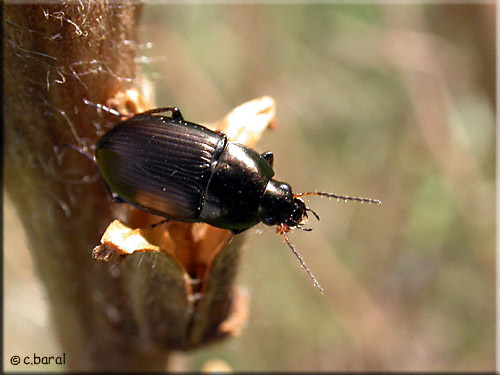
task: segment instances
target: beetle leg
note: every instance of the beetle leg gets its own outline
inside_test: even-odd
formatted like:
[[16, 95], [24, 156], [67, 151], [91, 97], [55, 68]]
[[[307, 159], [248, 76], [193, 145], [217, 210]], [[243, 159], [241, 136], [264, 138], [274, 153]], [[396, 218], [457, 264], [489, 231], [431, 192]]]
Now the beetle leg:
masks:
[[161, 108], [157, 108], [153, 109], [140, 113], [140, 115], [149, 115], [157, 113], [171, 112], [171, 118], [174, 119], [179, 120], [183, 120], [183, 117], [180, 111], [177, 107], [163, 107]]
[[154, 228], [155, 227], [163, 224], [170, 221], [169, 219], [164, 219], [159, 222], [152, 225], [151, 224], [151, 228]]
[[272, 151], [267, 151], [261, 154], [261, 155], [268, 163], [271, 167], [273, 167], [274, 161], [274, 155]]
[[248, 229], [249, 228], [244, 228], [246, 229], [232, 229], [229, 231], [233, 232], [231, 233], [235, 235], [240, 233]]
[[129, 117], [128, 115], [122, 114], [116, 110], [113, 109], [104, 105], [97, 103], [90, 102], [90, 101], [85, 98], [83, 98], [84, 103], [87, 105], [95, 107], [99, 109], [99, 110], [103, 110], [115, 116], [120, 117]]
[[94, 147], [91, 147], [91, 151], [89, 151], [89, 148], [85, 146], [82, 147], [71, 144], [65, 144], [56, 143], [53, 147], [56, 154], [58, 153], [58, 148], [61, 147], [65, 147], [75, 151], [86, 157], [94, 163], [96, 163], [95, 155], [93, 152], [95, 151]]
[[111, 190], [106, 186], [107, 187], [109, 192], [110, 192], [111, 198], [114, 204], [115, 203], [126, 203], [126, 201], [119, 197], [117, 193], [111, 192]]

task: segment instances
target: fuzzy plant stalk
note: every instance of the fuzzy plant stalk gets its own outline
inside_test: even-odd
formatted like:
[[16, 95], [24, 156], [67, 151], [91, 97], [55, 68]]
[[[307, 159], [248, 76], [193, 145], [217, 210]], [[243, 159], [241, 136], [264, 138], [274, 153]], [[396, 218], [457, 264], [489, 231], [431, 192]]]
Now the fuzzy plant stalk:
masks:
[[[150, 108], [151, 103], [145, 99], [143, 79], [136, 63], [138, 54], [137, 27], [142, 7], [136, 2], [97, 2], [85, 1], [4, 5], [4, 115], [5, 135], [4, 184], [24, 227], [37, 273], [47, 292], [51, 315], [69, 370], [78, 371], [163, 371], [168, 369], [169, 354], [174, 350], [190, 350], [238, 331], [245, 316], [245, 299], [234, 287], [240, 240], [229, 232], [200, 224], [168, 223], [150, 230], [158, 217], [141, 212], [125, 204], [114, 204], [93, 163], [75, 148], [88, 149], [120, 119], [86, 104], [85, 100], [110, 105], [125, 113], [133, 113]], [[212, 128], [234, 133], [233, 139], [252, 147], [274, 116], [274, 102], [269, 98], [260, 98], [237, 109]], [[145, 243], [144, 248], [129, 249], [126, 256], [106, 257], [106, 251], [111, 248], [120, 250], [120, 244], [106, 242], [106, 236], [99, 245], [102, 234], [117, 229], [121, 236], [139, 235]]]

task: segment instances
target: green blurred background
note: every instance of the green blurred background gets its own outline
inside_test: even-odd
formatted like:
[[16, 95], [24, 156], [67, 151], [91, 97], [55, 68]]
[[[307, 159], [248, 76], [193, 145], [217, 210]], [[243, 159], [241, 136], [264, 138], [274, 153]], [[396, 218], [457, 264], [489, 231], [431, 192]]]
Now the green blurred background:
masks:
[[[382, 206], [331, 201], [319, 198], [308, 199], [308, 203], [322, 218], [308, 221], [313, 233], [298, 231], [289, 235], [326, 291], [321, 296], [274, 229], [262, 225], [250, 230], [244, 247], [238, 284], [250, 294], [250, 318], [241, 336], [189, 354], [175, 354], [171, 362], [172, 370], [199, 370], [216, 358], [235, 371], [450, 370], [495, 370], [495, 5], [485, 3], [478, 5], [286, 5], [145, 5], [141, 23], [142, 65], [156, 92], [156, 105], [177, 105], [190, 122], [216, 121], [234, 107], [258, 96], [269, 95], [276, 99], [279, 128], [266, 133], [256, 150], [274, 150], [276, 177], [290, 183], [296, 192], [317, 190], [382, 199]], [[48, 355], [57, 355], [59, 350], [48, 320], [45, 292], [33, 272], [14, 211], [7, 199], [5, 203], [5, 354], [38, 352], [45, 347]]]

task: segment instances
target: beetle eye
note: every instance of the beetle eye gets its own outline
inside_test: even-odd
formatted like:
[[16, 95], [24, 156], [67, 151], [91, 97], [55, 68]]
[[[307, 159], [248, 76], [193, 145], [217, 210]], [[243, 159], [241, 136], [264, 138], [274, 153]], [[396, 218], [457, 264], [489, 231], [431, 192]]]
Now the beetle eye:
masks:
[[285, 183], [281, 183], [279, 187], [281, 191], [282, 190], [286, 195], [286, 193], [291, 192], [291, 188], [289, 184]]

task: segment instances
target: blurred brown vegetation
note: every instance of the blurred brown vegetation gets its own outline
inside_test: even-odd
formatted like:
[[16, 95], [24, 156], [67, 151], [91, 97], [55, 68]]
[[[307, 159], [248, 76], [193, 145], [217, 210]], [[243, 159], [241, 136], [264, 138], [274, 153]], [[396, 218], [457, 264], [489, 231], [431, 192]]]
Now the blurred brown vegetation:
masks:
[[[267, 94], [276, 99], [279, 127], [264, 138], [257, 150], [274, 150], [277, 177], [290, 183], [296, 191], [320, 190], [382, 199], [383, 206], [352, 204], [311, 197], [308, 204], [321, 216], [321, 221], [309, 220], [313, 233], [298, 232], [290, 236], [326, 291], [321, 297], [275, 230], [262, 225], [249, 232], [241, 266], [240, 283], [251, 295], [250, 321], [240, 337], [188, 355], [180, 354], [173, 357], [173, 370], [200, 370], [208, 360], [222, 359], [234, 370], [304, 371], [379, 370], [494, 370], [495, 362], [495, 8], [493, 4], [467, 5], [413, 5], [146, 5], [142, 18], [143, 69], [153, 82], [158, 105], [177, 105], [190, 122], [216, 120], [237, 104]], [[47, 316], [44, 292], [34, 275], [15, 215], [8, 202], [5, 209], [5, 357], [46, 349], [56, 356], [58, 349]]]

